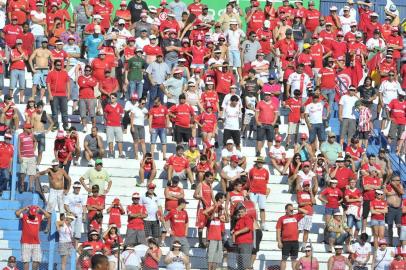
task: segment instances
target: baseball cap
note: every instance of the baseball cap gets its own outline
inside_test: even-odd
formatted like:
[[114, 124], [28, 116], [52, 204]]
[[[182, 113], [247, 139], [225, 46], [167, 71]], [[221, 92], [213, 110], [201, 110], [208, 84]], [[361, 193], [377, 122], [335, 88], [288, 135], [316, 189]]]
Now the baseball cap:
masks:
[[311, 165], [309, 161], [306, 161], [302, 163], [302, 167], [309, 166]]
[[340, 157], [339, 156], [336, 160], [336, 162], [344, 162], [345, 161], [344, 158]]
[[152, 35], [149, 36], [149, 39], [156, 39], [156, 36], [152, 34]]
[[385, 238], [381, 239], [378, 241], [379, 246], [382, 245], [387, 245], [387, 242]]
[[138, 98], [139, 98], [137, 93], [133, 93], [130, 98], [132, 100], [138, 100]]
[[73, 40], [71, 39], [76, 40], [75, 36], [71, 35], [69, 35], [68, 38], [68, 40]]
[[7, 139], [12, 139], [12, 135], [9, 133], [5, 133], [4, 137]]
[[91, 230], [89, 234], [90, 235], [98, 235], [100, 234], [96, 231], [98, 230]]
[[311, 47], [312, 46], [308, 43], [304, 43], [303, 46], [304, 49], [307, 49]]
[[52, 160], [52, 161], [51, 165], [54, 166], [58, 166], [59, 165], [59, 161], [56, 159]]
[[334, 132], [330, 131], [328, 134], [328, 137], [336, 137], [336, 134]]
[[342, 216], [341, 212], [337, 212], [333, 214], [335, 215], [333, 216]]
[[149, 189], [155, 189], [156, 187], [157, 186], [153, 183], [149, 183], [147, 187]]
[[132, 198], [140, 198], [140, 194], [137, 192], [136, 192], [132, 194]]
[[375, 193], [377, 194], [381, 194], [382, 195], [385, 193], [381, 190], [376, 190]]
[[287, 29], [285, 33], [285, 35], [291, 35], [292, 34], [292, 30], [291, 29]]
[[54, 43], [57, 45], [64, 45], [64, 43], [60, 40], [59, 40]]
[[96, 15], [93, 15], [93, 19], [102, 19], [102, 16], [98, 14], [94, 14]]
[[187, 202], [184, 198], [180, 198], [179, 200], [178, 198], [178, 205], [182, 204], [185, 203], [183, 204], [187, 204], [190, 202]]
[[275, 141], [280, 142], [283, 140], [282, 136], [278, 135], [275, 137]]
[[229, 24], [232, 25], [237, 25], [238, 23], [238, 21], [237, 20], [233, 18], [233, 19], [230, 20]]
[[255, 160], [255, 163], [265, 163], [265, 161], [263, 157], [260, 156], [256, 158], [258, 159]]
[[24, 42], [20, 39], [17, 39], [16, 42], [16, 44], [22, 44]]
[[95, 165], [103, 164], [102, 159], [96, 159], [95, 161]]
[[115, 198], [112, 202], [112, 204], [119, 204], [120, 203], [120, 199], [119, 198]]
[[339, 182], [335, 179], [331, 179], [330, 182], [331, 184], [335, 184], [333, 183], [337, 184]]
[[121, 1], [120, 4], [120, 6], [127, 6], [127, 5], [126, 1]]
[[230, 157], [230, 161], [234, 162], [238, 162], [239, 160], [238, 156], [237, 155], [233, 155]]
[[125, 24], [125, 20], [123, 19], [119, 19], [118, 22], [118, 24]]
[[335, 244], [334, 249], [343, 249], [343, 246], [341, 245], [336, 245]]
[[15, 15], [13, 15], [12, 18], [12, 20], [17, 20], [19, 18]]
[[358, 30], [355, 34], [356, 37], [361, 37], [364, 35], [360, 32]]
[[376, 12], [372, 12], [370, 15], [370, 17], [379, 17], [379, 16]]
[[303, 186], [310, 186], [310, 181], [304, 181], [303, 184]]
[[226, 144], [234, 144], [234, 143], [233, 139], [228, 139], [226, 142]]
[[81, 188], [82, 186], [80, 182], [79, 181], [75, 181], [73, 185], [73, 188]]
[[30, 206], [28, 210], [29, 215], [36, 215], [38, 210], [38, 207], [33, 205], [34, 206]]
[[25, 123], [24, 125], [24, 129], [31, 129], [32, 127], [32, 125], [28, 123]]
[[307, 139], [307, 135], [305, 133], [301, 133], [300, 136], [301, 139]]
[[337, 7], [335, 6], [331, 6], [329, 10], [332, 11], [337, 11]]
[[344, 6], [343, 9], [345, 11], [349, 11], [350, 9], [350, 7], [348, 6]]

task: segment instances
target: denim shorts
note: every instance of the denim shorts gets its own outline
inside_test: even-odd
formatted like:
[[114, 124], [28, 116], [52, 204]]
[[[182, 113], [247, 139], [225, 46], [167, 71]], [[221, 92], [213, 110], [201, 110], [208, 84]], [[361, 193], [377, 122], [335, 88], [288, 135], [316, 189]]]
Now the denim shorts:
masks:
[[241, 68], [241, 60], [240, 51], [238, 50], [229, 50], [229, 61], [231, 66], [239, 68], [240, 66]]
[[36, 69], [37, 72], [33, 74], [33, 84], [42, 87], [40, 88], [45, 88], [46, 86], [46, 80], [49, 70], [47, 69]]
[[383, 220], [379, 220], [371, 219], [370, 224], [370, 226], [385, 226], [385, 221]]
[[159, 137], [162, 145], [167, 143], [166, 132], [165, 128], [153, 128], [150, 130], [151, 134], [151, 144], [156, 144], [157, 138]]
[[333, 208], [325, 207], [325, 213], [323, 214], [328, 215], [334, 215], [334, 213], [340, 212], [339, 208]]

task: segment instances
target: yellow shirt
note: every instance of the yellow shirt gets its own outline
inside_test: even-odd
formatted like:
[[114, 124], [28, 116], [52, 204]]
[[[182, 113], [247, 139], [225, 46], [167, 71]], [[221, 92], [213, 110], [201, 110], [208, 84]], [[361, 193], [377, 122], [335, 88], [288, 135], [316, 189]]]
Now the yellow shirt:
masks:
[[184, 153], [185, 156], [188, 160], [190, 164], [190, 166], [195, 166], [200, 157], [200, 153], [197, 149], [194, 151], [193, 152], [188, 149]]

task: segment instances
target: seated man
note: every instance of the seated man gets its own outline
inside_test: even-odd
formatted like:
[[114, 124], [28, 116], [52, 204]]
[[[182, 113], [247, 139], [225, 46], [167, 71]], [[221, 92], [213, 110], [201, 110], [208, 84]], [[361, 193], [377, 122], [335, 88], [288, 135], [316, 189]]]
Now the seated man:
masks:
[[72, 155], [73, 157], [73, 162], [76, 167], [78, 164], [78, 160], [80, 156], [81, 151], [80, 146], [79, 140], [79, 136], [75, 127], [74, 126], [70, 126], [68, 136], [72, 142], [73, 147], [74, 145], [74, 150]]
[[221, 184], [223, 192], [227, 192], [230, 186], [230, 184], [233, 184], [235, 180], [247, 175], [243, 168], [238, 165], [238, 160], [239, 162], [238, 156], [234, 155], [233, 154], [230, 158], [230, 163], [223, 168], [220, 173], [221, 179]]
[[287, 153], [285, 149], [281, 144], [282, 140], [282, 138], [279, 134], [275, 139], [275, 144], [270, 148], [269, 153], [270, 158], [272, 167], [278, 171], [281, 175], [288, 175], [287, 171], [291, 162], [291, 158], [286, 158]]
[[4, 102], [0, 102], [0, 122], [5, 124], [9, 128], [14, 130], [19, 128], [19, 117], [18, 110], [14, 103], [12, 101], [12, 97], [9, 95], [4, 95]]
[[348, 246], [351, 234], [351, 230], [347, 225], [345, 221], [343, 220], [342, 215], [340, 212], [336, 212], [335, 214], [334, 212], [334, 217], [328, 222], [327, 226], [328, 236], [329, 252], [332, 252], [334, 245], [341, 245], [345, 242]]
[[328, 136], [328, 140], [322, 143], [320, 147], [320, 150], [323, 154], [329, 164], [333, 165], [338, 157], [342, 155], [343, 149], [342, 151], [342, 146], [338, 143], [336, 141], [336, 137], [335, 133], [329, 131]]
[[232, 139], [228, 139], [226, 142], [226, 144], [225, 148], [221, 151], [222, 167], [223, 167], [229, 164], [231, 155], [232, 156], [235, 155], [238, 157], [238, 165], [244, 169], [246, 168], [246, 157], [235, 147], [234, 142]]
[[88, 161], [88, 166], [93, 168], [94, 164], [93, 159], [99, 159], [103, 158], [104, 154], [104, 146], [102, 138], [97, 134], [98, 130], [98, 128], [96, 127], [92, 127], [91, 132], [91, 133], [85, 136], [84, 141], [84, 155], [87, 161]]
[[381, 178], [384, 174], [384, 173], [381, 166], [378, 163], [374, 154], [370, 154], [368, 158], [368, 162], [365, 163], [361, 165], [361, 175], [363, 176], [368, 175], [370, 170], [372, 167], [378, 171], [379, 178], [380, 176]]
[[192, 171], [189, 165], [189, 161], [187, 159], [184, 155], [184, 148], [181, 144], [176, 147], [176, 154], [172, 155], [167, 161], [167, 162], [164, 167], [164, 168], [167, 172], [167, 178], [168, 180], [173, 178], [173, 176], [177, 176], [182, 180], [189, 180], [191, 184], [192, 189], [194, 189], [196, 185], [195, 185], [193, 176]]

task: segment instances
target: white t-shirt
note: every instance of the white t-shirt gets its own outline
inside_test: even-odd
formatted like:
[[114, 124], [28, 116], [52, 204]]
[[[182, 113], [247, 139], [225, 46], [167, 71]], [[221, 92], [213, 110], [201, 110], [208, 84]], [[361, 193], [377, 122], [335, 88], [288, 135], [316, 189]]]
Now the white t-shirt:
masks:
[[358, 99], [358, 97], [356, 96], [345, 95], [340, 98], [339, 105], [342, 105], [343, 110], [342, 111], [342, 117], [348, 119], [355, 119], [354, 111], [353, 109], [355, 104]]
[[[362, 246], [361, 247], [360, 243], [356, 242], [351, 247], [351, 251], [356, 254], [356, 262], [363, 263], [366, 259], [369, 252], [370, 254], [372, 251], [370, 243], [366, 243]], [[355, 263], [354, 265], [358, 265], [359, 264]]]
[[213, 64], [218, 65], [222, 65], [224, 61], [224, 59], [220, 58], [217, 60], [213, 57], [209, 59], [208, 62], [208, 66], [212, 65]]
[[229, 46], [229, 50], [237, 50], [239, 51], [240, 40], [245, 37], [245, 33], [240, 29], [236, 29], [235, 31], [228, 29], [225, 33], [226, 40], [228, 41]]
[[383, 103], [386, 105], [390, 103], [393, 99], [397, 99], [398, 95], [398, 91], [402, 90], [401, 87], [400, 83], [397, 81], [390, 82], [389, 80], [385, 80], [381, 85], [379, 89], [379, 92], [383, 94], [382, 95]]
[[225, 166], [222, 170], [227, 176], [231, 178], [236, 176], [240, 173], [244, 172], [244, 170], [239, 166], [238, 166], [234, 168], [230, 166], [232, 165], [229, 165]]
[[284, 159], [282, 158], [286, 157], [286, 151], [284, 147], [285, 146], [280, 145], [278, 148], [273, 145], [272, 145], [269, 151], [269, 153], [271, 157], [276, 159], [279, 160]]
[[[43, 26], [38, 24], [32, 23], [30, 27], [31, 29], [32, 34], [35, 36], [41, 36], [45, 35], [44, 28]], [[39, 13], [35, 10], [34, 10], [30, 12], [30, 15], [38, 20], [42, 20], [46, 19], [46, 14], [42, 12]]]
[[238, 98], [238, 102], [236, 107], [242, 108], [242, 104], [241, 99], [239, 95], [235, 94], [227, 93], [229, 94], [226, 94], [223, 100], [221, 107], [224, 108], [230, 105], [231, 101], [230, 100], [233, 95], [236, 95]]
[[128, 101], [126, 101], [124, 109], [124, 111], [131, 111], [135, 108], [138, 107], [138, 103], [137, 101], [134, 105], [129, 99]]
[[228, 105], [228, 106], [225, 107], [223, 112], [224, 124], [224, 129], [233, 130], [240, 130], [240, 123], [239, 118], [241, 113], [240, 106], [232, 107]]
[[365, 43], [367, 44], [365, 44], [368, 49], [373, 49], [377, 47], [381, 48], [381, 49], [385, 48], [385, 42], [382, 38], [374, 39], [376, 38], [371, 38]]
[[64, 199], [64, 204], [68, 205], [69, 209], [80, 219], [83, 212], [83, 206], [85, 206], [87, 201], [87, 200], [84, 195], [79, 194], [69, 193]]
[[323, 108], [324, 106], [322, 102], [313, 103], [313, 102], [305, 106], [305, 113], [308, 114], [309, 122], [312, 124], [319, 124], [323, 123]]
[[221, 153], [221, 157], [224, 158], [229, 158], [233, 155], [235, 155], [239, 157], [237, 158], [242, 158], [243, 156], [241, 152], [234, 147], [232, 151], [227, 150], [229, 149], [224, 148]]
[[339, 17], [342, 28], [342, 31], [344, 35], [349, 32], [351, 31], [351, 25], [352, 23], [356, 23], [356, 21], [350, 15], [348, 18], [343, 16], [341, 16]]
[[297, 90], [301, 90], [302, 96], [303, 97], [307, 97], [307, 86], [311, 84], [311, 81], [309, 76], [305, 73], [299, 74], [295, 72], [291, 74], [290, 74], [288, 78], [287, 83], [289, 85], [291, 85], [291, 97], [294, 97], [294, 90], [299, 89]]
[[372, 267], [376, 267], [372, 269], [377, 270], [388, 270], [393, 259], [392, 254], [394, 251], [392, 247], [388, 247], [384, 250], [382, 250], [378, 248], [376, 251], [376, 262], [374, 263], [378, 263], [380, 264], [376, 265]]
[[142, 261], [141, 261], [144, 256], [145, 256], [147, 249], [148, 251], [148, 246], [142, 244], [134, 247], [134, 250], [131, 249], [127, 250], [126, 250], [121, 254], [124, 265], [129, 266], [137, 266], [141, 265]]
[[313, 171], [309, 171], [308, 174], [306, 174], [302, 171], [304, 170], [300, 170], [297, 175], [299, 180], [300, 180], [300, 185], [302, 186], [304, 182], [308, 181], [310, 182], [310, 186], [312, 186], [312, 180], [314, 176], [316, 176], [314, 172]]
[[153, 196], [151, 199], [151, 197], [143, 196], [142, 198], [141, 196], [140, 204], [144, 205], [147, 211], [147, 215], [149, 215], [143, 220], [150, 221], [156, 221], [157, 219], [157, 215], [159, 204], [160, 206], [158, 197]]
[[150, 42], [149, 38], [142, 39], [141, 37], [137, 37], [135, 40], [135, 44], [137, 49], [143, 49], [144, 47], [145, 46], [150, 44]]
[[134, 125], [140, 126], [144, 126], [145, 121], [145, 117], [148, 113], [148, 110], [145, 108], [141, 108], [137, 106], [138, 107], [134, 107], [131, 111], [134, 115]]
[[0, 29], [3, 29], [5, 25], [6, 20], [6, 16], [5, 11], [6, 10], [2, 9], [0, 11]]

